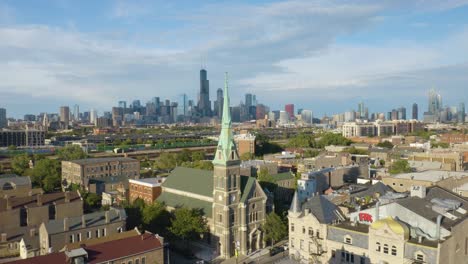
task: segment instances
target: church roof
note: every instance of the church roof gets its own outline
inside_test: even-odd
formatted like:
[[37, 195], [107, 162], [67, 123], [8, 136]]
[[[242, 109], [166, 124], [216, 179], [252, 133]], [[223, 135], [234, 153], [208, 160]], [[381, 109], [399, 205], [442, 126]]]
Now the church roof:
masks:
[[[168, 188], [187, 193], [213, 198], [213, 171], [196, 169], [183, 167], [176, 167], [167, 178], [165, 182], [162, 184], [163, 190], [162, 194], [157, 199], [158, 201], [163, 202], [167, 205], [174, 208], [185, 206], [191, 208], [196, 208], [203, 209], [206, 217], [211, 217], [212, 207], [212, 202], [187, 196], [177, 193], [172, 192], [169, 190], [164, 190], [164, 188]], [[243, 203], [247, 202], [250, 192], [256, 185], [256, 179], [253, 177], [241, 176], [241, 195], [240, 202]]]
[[186, 191], [192, 193], [204, 196], [211, 197], [213, 196], [213, 171], [207, 170], [196, 169], [183, 167], [176, 167], [167, 178], [165, 182], [162, 185], [162, 187]]

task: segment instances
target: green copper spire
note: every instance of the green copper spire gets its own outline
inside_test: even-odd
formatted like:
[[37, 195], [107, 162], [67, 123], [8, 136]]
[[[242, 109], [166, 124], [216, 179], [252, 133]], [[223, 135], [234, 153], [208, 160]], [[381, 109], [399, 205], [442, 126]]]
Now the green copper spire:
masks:
[[213, 163], [219, 165], [227, 165], [233, 162], [238, 162], [239, 159], [232, 131], [232, 123], [230, 109], [230, 103], [228, 89], [228, 75], [229, 74], [225, 73], [224, 97], [223, 108], [223, 112], [221, 124], [221, 132], [219, 138], [218, 145]]

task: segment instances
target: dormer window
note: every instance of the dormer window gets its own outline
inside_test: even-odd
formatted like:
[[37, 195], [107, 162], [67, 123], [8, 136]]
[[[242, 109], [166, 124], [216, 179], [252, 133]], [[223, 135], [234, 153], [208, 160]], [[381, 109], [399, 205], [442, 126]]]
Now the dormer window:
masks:
[[351, 245], [352, 243], [352, 238], [349, 236], [345, 236], [344, 241], [344, 243], [349, 244]]

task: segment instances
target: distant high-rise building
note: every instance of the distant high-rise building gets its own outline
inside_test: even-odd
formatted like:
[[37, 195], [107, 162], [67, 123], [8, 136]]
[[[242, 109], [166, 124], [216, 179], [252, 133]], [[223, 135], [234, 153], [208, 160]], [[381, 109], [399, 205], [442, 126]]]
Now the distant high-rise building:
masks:
[[398, 119], [402, 120], [406, 120], [406, 109], [405, 107], [401, 107], [397, 109], [398, 113]]
[[133, 111], [139, 111], [141, 107], [141, 103], [140, 100], [134, 100], [132, 103]]
[[458, 119], [459, 124], [460, 123], [464, 123], [466, 119], [465, 105], [464, 103], [460, 103], [459, 106], [457, 115]]
[[429, 92], [428, 111], [431, 114], [437, 115], [442, 109], [442, 99], [440, 94], [436, 93], [437, 92], [433, 89], [432, 88]]
[[344, 113], [344, 121], [347, 122], [351, 122], [355, 121], [356, 117], [356, 112], [352, 110], [350, 111], [348, 111]]
[[198, 108], [202, 117], [210, 116], [211, 114], [211, 103], [209, 99], [209, 81], [207, 78], [207, 72], [205, 69], [201, 69], [200, 72], [200, 90], [199, 97]]
[[253, 103], [252, 94], [248, 93], [246, 94], [245, 95], [245, 106], [248, 108], [253, 105]]
[[252, 95], [252, 104], [253, 106], [257, 106], [258, 102], [257, 103], [256, 95]]
[[359, 118], [364, 119], [365, 117], [365, 107], [363, 102], [360, 102], [358, 105], [358, 109], [357, 113], [359, 116]]
[[399, 118], [398, 114], [398, 110], [394, 109], [392, 109], [391, 116], [391, 120], [398, 120]]
[[279, 123], [282, 124], [287, 124], [289, 120], [290, 113], [289, 113], [286, 111], [280, 111], [279, 116]]
[[74, 106], [73, 117], [75, 121], [79, 121], [80, 117], [79, 109], [79, 105], [75, 104]]
[[92, 109], [90, 111], [90, 123], [94, 124], [95, 126], [97, 123], [97, 118], [98, 118], [96, 110]]
[[127, 105], [126, 101], [119, 101], [118, 103], [118, 107], [124, 109], [128, 108], [127, 107]]
[[220, 118], [222, 117], [223, 101], [223, 90], [220, 88], [218, 88], [217, 91], [217, 97], [214, 108], [215, 111], [214, 111], [218, 118]]
[[60, 121], [64, 123], [65, 127], [68, 127], [69, 123], [70, 111], [68, 106], [63, 106], [61, 107], [60, 108]]
[[301, 114], [302, 121], [308, 124], [312, 124], [313, 118], [313, 114], [311, 110], [303, 110], [302, 109]]
[[416, 103], [414, 103], [412, 107], [412, 119], [417, 120], [418, 120], [418, 104]]
[[3, 128], [7, 127], [8, 125], [6, 114], [6, 109], [4, 108], [0, 108], [0, 129]]
[[288, 115], [289, 119], [293, 119], [294, 117], [294, 104], [286, 104], [285, 107], [285, 112], [287, 112], [289, 116]]

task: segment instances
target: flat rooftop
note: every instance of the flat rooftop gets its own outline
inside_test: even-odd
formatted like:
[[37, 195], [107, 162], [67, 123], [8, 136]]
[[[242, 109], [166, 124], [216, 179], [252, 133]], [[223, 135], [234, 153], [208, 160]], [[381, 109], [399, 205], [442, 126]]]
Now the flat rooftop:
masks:
[[161, 186], [161, 184], [167, 179], [163, 177], [153, 177], [155, 178], [151, 178], [133, 179], [129, 179], [130, 184], [131, 183], [145, 185], [143, 186], [156, 187]]
[[468, 171], [466, 172], [447, 171], [431, 170], [427, 170], [427, 171], [398, 174], [394, 176], [393, 177], [393, 178], [404, 179], [413, 180], [424, 181], [437, 182], [441, 180], [453, 177], [463, 178], [468, 176]]

